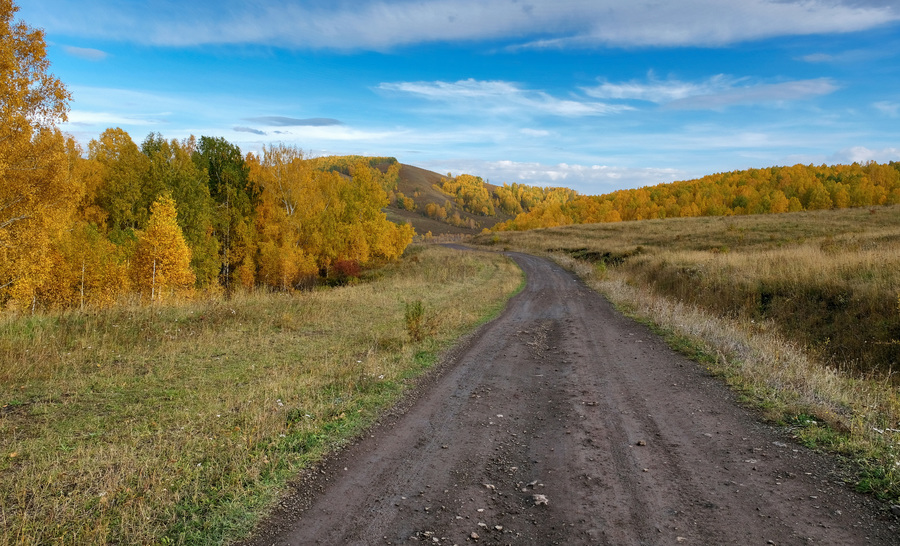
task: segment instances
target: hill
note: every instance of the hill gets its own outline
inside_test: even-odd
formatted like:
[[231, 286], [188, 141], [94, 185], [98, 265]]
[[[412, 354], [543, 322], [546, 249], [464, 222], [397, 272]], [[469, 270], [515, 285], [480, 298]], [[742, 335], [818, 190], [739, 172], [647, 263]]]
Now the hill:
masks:
[[[420, 236], [429, 232], [436, 236], [441, 235], [475, 235], [485, 228], [491, 229], [495, 225], [512, 219], [512, 216], [501, 212], [491, 216], [479, 215], [466, 210], [455, 201], [455, 196], [441, 189], [442, 181], [448, 179], [445, 175], [410, 165], [401, 164], [396, 190], [391, 196], [390, 204], [384, 211], [390, 220], [397, 222], [410, 222]], [[429, 205], [443, 208], [446, 214], [428, 216]], [[496, 186], [483, 184], [493, 197], [496, 192]], [[386, 163], [378, 166], [382, 169], [388, 168]]]

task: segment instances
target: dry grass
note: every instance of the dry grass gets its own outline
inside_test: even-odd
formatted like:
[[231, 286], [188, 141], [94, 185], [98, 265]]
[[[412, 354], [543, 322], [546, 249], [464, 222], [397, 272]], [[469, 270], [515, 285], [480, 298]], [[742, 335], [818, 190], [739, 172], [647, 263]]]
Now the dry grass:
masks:
[[801, 441], [857, 457], [864, 469], [859, 488], [900, 500], [900, 394], [896, 372], [900, 350], [900, 206], [875, 209], [725, 218], [686, 219], [578, 226], [479, 237], [485, 243], [548, 255], [570, 268], [617, 305], [656, 325], [672, 342], [701, 360], [713, 373], [721, 375], [772, 419], [792, 426]]
[[[143, 543], [218, 544], [246, 532], [279, 492], [286, 479], [371, 422], [402, 393], [410, 379], [427, 368], [442, 347], [498, 309], [522, 281], [517, 267], [500, 257], [430, 248], [414, 248], [402, 264], [384, 269], [359, 285], [292, 295], [264, 293], [247, 294], [231, 299], [156, 308], [135, 307], [47, 316], [5, 317], [0, 329], [0, 544], [56, 544]], [[435, 333], [419, 342], [410, 341], [404, 319], [405, 303], [420, 300]]]

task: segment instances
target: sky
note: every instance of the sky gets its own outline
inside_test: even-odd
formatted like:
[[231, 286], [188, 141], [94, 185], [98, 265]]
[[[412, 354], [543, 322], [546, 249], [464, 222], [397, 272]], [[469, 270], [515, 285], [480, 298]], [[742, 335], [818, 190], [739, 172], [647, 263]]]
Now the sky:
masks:
[[68, 119], [61, 128], [85, 144], [111, 126], [124, 128], [139, 145], [150, 132], [181, 140], [191, 135], [223, 137], [250, 153], [277, 142], [300, 147], [309, 156], [358, 154], [396, 157], [399, 161], [443, 173], [478, 175], [494, 184], [511, 183], [570, 187], [586, 195], [696, 178], [712, 173], [780, 165], [900, 161], [900, 3], [895, 0], [357, 0], [88, 0], [18, 0], [20, 20], [45, 31], [51, 70], [73, 94]]

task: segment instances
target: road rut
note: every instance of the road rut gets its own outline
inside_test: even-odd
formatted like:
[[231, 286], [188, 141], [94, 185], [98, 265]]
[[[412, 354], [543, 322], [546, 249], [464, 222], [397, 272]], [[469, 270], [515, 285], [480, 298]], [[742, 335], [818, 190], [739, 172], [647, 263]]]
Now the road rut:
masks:
[[842, 485], [846, 472], [830, 458], [802, 448], [737, 404], [732, 394], [700, 366], [676, 353], [645, 327], [619, 314], [606, 300], [555, 264], [529, 255], [510, 254], [527, 274], [527, 285], [500, 316], [450, 353], [440, 371], [403, 413], [390, 418], [295, 485], [296, 491], [254, 538], [251, 544], [608, 544], [612, 545], [647, 544], [898, 544], [897, 519], [875, 501]]

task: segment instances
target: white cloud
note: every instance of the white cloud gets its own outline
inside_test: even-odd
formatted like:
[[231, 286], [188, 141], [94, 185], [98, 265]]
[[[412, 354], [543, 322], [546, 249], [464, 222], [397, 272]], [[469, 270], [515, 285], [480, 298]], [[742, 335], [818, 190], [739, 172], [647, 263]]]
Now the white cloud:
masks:
[[806, 99], [831, 93], [839, 88], [830, 78], [822, 78], [774, 83], [747, 83], [747, 78], [735, 78], [720, 74], [699, 82], [684, 82], [676, 80], [659, 81], [651, 75], [647, 82], [633, 81], [621, 83], [604, 82], [594, 88], [584, 88], [585, 94], [600, 99], [641, 100], [665, 105], [669, 108], [680, 109], [720, 109], [727, 106], [742, 104], [774, 103]]
[[187, 5], [175, 0], [148, 3], [101, 0], [84, 4], [61, 0], [45, 0], [22, 15], [51, 32], [175, 46], [207, 44], [264, 44], [284, 47], [380, 50], [428, 42], [513, 41], [535, 47], [598, 46], [717, 46], [772, 37], [855, 32], [900, 21], [900, 10], [891, 3], [868, 5], [851, 1], [817, 0], [683, 0], [676, 2], [658, 2], [650, 6], [642, 2], [623, 2], [619, 0], [531, 0], [527, 3], [511, 0], [339, 0], [328, 3], [277, 0], [196, 2]]
[[92, 111], [78, 110], [72, 110], [68, 113], [68, 121], [60, 126], [65, 129], [72, 127], [102, 127], [106, 128], [118, 126], [150, 126], [160, 124], [162, 121], [149, 116], [139, 115], [132, 115], [117, 113]]
[[63, 46], [64, 51], [69, 55], [91, 61], [102, 61], [109, 57], [108, 53], [98, 49], [77, 47], [73, 46]]
[[863, 146], [856, 146], [841, 150], [829, 157], [829, 163], [836, 163], [844, 164], [857, 163], [865, 163], [871, 161], [882, 163], [893, 161], [900, 161], [900, 148], [889, 147], [878, 150], [873, 150]]
[[540, 114], [568, 117], [592, 116], [613, 114], [632, 109], [628, 106], [592, 101], [582, 97], [574, 97], [567, 99], [556, 98], [543, 91], [524, 89], [515, 83], [502, 81], [483, 81], [468, 79], [455, 82], [400, 82], [379, 84], [378, 90], [408, 94], [435, 101], [465, 104], [467, 108], [496, 113], [514, 113], [529, 116]]
[[574, 189], [580, 193], [588, 195], [597, 195], [625, 188], [633, 188], [670, 182], [684, 178], [685, 173], [677, 169], [669, 168], [635, 168], [593, 164], [589, 165], [564, 163], [548, 164], [536, 162], [496, 161], [458, 160], [439, 160], [426, 162], [422, 165], [438, 172], [467, 173], [477, 175], [497, 185], [505, 183], [521, 183], [540, 186], [560, 186]]
[[740, 81], [720, 74], [701, 82], [685, 82], [674, 80], [660, 81], [650, 74], [647, 83], [635, 80], [621, 83], [603, 82], [596, 87], [584, 89], [585, 93], [593, 97], [603, 99], [640, 100], [658, 103], [666, 103], [702, 95], [710, 95], [723, 92], [733, 87]]
[[886, 101], [881, 101], [873, 104], [874, 108], [883, 114], [889, 117], [893, 118], [900, 117], [900, 103], [896, 102]]
[[717, 109], [732, 105], [768, 103], [801, 100], [829, 94], [839, 88], [830, 78], [817, 78], [819, 79], [800, 80], [769, 84], [762, 84], [726, 89], [719, 92], [706, 95], [698, 95], [673, 101], [668, 104], [670, 108], [693, 109]]
[[837, 59], [834, 55], [823, 53], [815, 53], [802, 56], [800, 59], [806, 62], [813, 63], [827, 63], [835, 61]]

